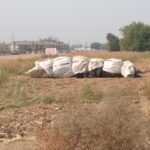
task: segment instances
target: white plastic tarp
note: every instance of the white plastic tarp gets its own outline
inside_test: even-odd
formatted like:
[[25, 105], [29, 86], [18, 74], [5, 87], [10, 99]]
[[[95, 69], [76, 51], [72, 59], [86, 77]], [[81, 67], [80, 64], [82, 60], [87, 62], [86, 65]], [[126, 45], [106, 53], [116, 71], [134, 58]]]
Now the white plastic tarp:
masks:
[[102, 68], [104, 64], [104, 60], [99, 58], [92, 58], [91, 60], [90, 58], [88, 69], [88, 71], [91, 71], [95, 69]]
[[104, 64], [103, 71], [114, 74], [121, 74], [121, 70], [123, 63], [124, 62], [120, 59], [110, 58], [112, 59], [109, 59], [105, 61], [104, 60]]
[[43, 70], [44, 68], [44, 70], [48, 75], [50, 77], [54, 76], [53, 75], [53, 59], [46, 59], [46, 60], [38, 62], [38, 64]]
[[124, 61], [121, 71], [122, 76], [123, 76], [127, 78], [128, 77], [134, 77], [135, 75], [136, 70], [133, 64], [134, 63], [132, 63], [129, 61]]
[[58, 57], [54, 59], [53, 66], [53, 77], [58, 78], [65, 78], [72, 77], [74, 74], [72, 70], [72, 58], [63, 56], [62, 57]]
[[72, 70], [74, 74], [75, 76], [75, 74], [84, 73], [88, 72], [89, 58], [82, 56], [75, 56], [74, 58], [73, 56], [72, 63]]

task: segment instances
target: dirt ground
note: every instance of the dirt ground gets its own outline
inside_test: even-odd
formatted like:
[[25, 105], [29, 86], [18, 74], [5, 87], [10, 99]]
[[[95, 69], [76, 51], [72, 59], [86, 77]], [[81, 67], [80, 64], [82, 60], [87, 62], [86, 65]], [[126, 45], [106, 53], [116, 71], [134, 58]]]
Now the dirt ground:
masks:
[[[140, 78], [133, 78], [129, 79], [121, 78], [84, 78], [80, 79], [76, 78], [62, 79], [52, 79], [48, 78], [42, 79], [32, 79], [29, 77], [21, 75], [17, 75], [17, 78], [23, 80], [23, 83], [19, 83], [22, 85], [16, 86], [0, 86], [0, 105], [7, 105], [12, 103], [12, 99], [7, 92], [14, 93], [22, 88], [27, 90], [27, 98], [33, 97], [37, 97], [49, 96], [53, 98], [54, 102], [47, 104], [41, 102], [39, 103], [30, 103], [29, 105], [25, 105], [21, 107], [12, 109], [8, 109], [0, 111], [0, 150], [30, 150], [34, 146], [33, 139], [26, 141], [27, 137], [36, 137], [37, 133], [42, 130], [45, 125], [51, 126], [57, 119], [61, 113], [65, 113], [70, 105], [76, 105], [79, 103], [82, 105], [92, 105], [94, 109], [94, 107], [101, 105], [101, 102], [93, 101], [87, 101], [78, 96], [80, 92], [85, 84], [90, 85], [94, 89], [98, 91], [100, 90], [104, 95], [102, 99], [103, 101], [109, 99], [123, 99], [129, 105], [133, 105], [136, 111], [142, 110], [144, 118], [148, 124], [150, 120], [150, 58], [142, 58], [135, 62], [135, 66], [143, 72]], [[34, 56], [22, 56], [0, 56], [0, 60], [22, 58], [28, 58]], [[15, 141], [10, 141], [18, 136], [22, 137]], [[7, 97], [4, 97], [3, 93], [7, 93]], [[12, 76], [11, 78], [13, 81], [16, 77]], [[9, 143], [6, 139], [10, 139]], [[1, 133], [7, 133], [2, 135]], [[114, 52], [114, 56], [116, 55]], [[4, 137], [4, 141], [2, 140]]]
[[18, 141], [20, 142], [15, 142], [7, 144], [0, 144], [0, 150], [28, 150], [33, 148], [33, 143], [29, 141]]

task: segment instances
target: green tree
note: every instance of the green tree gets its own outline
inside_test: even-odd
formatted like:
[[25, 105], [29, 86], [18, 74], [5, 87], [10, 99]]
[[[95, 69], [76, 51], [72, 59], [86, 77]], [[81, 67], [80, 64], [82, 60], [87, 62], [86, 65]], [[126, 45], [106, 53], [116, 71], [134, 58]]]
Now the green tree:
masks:
[[91, 44], [91, 49], [96, 49], [97, 50], [101, 49], [102, 45], [100, 44], [102, 43], [94, 42], [92, 43]]
[[120, 49], [120, 42], [118, 37], [111, 33], [108, 33], [106, 38], [107, 38], [108, 43], [107, 43], [109, 50], [114, 51], [119, 51]]
[[121, 40], [121, 45], [122, 49], [130, 51], [145, 51], [150, 50], [150, 26], [145, 24], [141, 22], [134, 22], [130, 24], [126, 26], [125, 26], [122, 28], [120, 30], [123, 36], [123, 38]]

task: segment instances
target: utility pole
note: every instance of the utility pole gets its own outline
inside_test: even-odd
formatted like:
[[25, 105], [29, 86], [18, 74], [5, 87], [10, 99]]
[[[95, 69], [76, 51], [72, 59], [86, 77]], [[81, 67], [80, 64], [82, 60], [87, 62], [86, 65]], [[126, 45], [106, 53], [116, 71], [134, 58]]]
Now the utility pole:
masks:
[[14, 51], [16, 46], [15, 41], [15, 36], [16, 35], [12, 34], [11, 38], [13, 46], [13, 51]]

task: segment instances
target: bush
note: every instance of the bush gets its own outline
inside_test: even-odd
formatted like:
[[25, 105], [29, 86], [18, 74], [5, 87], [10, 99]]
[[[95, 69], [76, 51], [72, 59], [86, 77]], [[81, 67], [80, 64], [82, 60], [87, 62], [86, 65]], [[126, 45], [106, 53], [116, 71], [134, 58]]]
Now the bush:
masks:
[[101, 110], [92, 106], [81, 106], [71, 107], [68, 112], [63, 114], [60, 120], [53, 125], [50, 129], [45, 129], [40, 135], [38, 139], [38, 150], [115, 150], [149, 150], [149, 145], [145, 143], [144, 144], [146, 135], [141, 132], [143, 128], [142, 127], [143, 122], [141, 118], [139, 118], [139, 114], [133, 111], [133, 108], [128, 107], [122, 103], [116, 101], [111, 102], [107, 102], [103, 105]]

